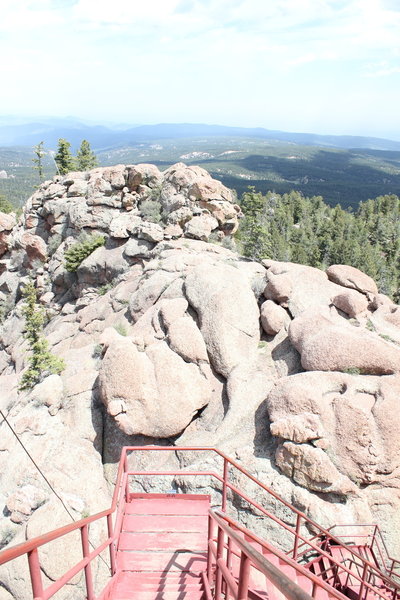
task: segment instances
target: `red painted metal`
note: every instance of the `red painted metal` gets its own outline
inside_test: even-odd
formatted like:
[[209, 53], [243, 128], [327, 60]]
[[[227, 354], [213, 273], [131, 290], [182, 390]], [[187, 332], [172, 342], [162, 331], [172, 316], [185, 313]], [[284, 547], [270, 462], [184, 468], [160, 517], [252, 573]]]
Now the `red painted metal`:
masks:
[[[216, 520], [219, 526], [223, 528], [226, 533], [229, 532], [230, 537], [234, 539], [239, 549], [248, 548], [250, 540], [254, 553], [254, 547], [258, 547], [262, 550], [257, 552], [258, 557], [268, 557], [268, 561], [271, 566], [279, 567], [278, 573], [286, 573], [293, 582], [298, 574], [305, 576], [310, 582], [310, 589], [312, 584], [328, 592], [332, 598], [339, 600], [343, 600], [344, 596], [338, 591], [330, 587], [326, 582], [310, 572], [302, 565], [298, 563], [266, 541], [251, 532], [245, 527], [240, 525], [228, 516], [223, 514], [218, 511], [210, 511], [212, 518]], [[266, 572], [266, 576], [271, 578], [271, 573], [273, 582], [284, 589], [285, 581], [280, 581], [280, 576], [273, 568], [272, 572]], [[242, 534], [244, 537], [240, 539], [238, 534]], [[240, 553], [236, 552], [236, 556], [240, 557]], [[245, 536], [247, 542], [243, 541]]]
[[299, 538], [302, 518], [300, 514], [297, 514], [296, 521], [295, 538], [293, 550], [293, 560], [297, 560], [298, 547], [299, 543]]
[[242, 551], [241, 555], [239, 575], [239, 582], [237, 596], [238, 600], [247, 600], [249, 587], [250, 573], [251, 561], [249, 557]]
[[[370, 553], [364, 552], [361, 543], [364, 534], [358, 534], [359, 544], [346, 545], [343, 539], [326, 530], [280, 497], [240, 465], [215, 448], [191, 447], [145, 446], [123, 448], [111, 507], [107, 510], [4, 551], [0, 553], [0, 565], [25, 553], [29, 562], [33, 597], [37, 600], [48, 600], [79, 572], [84, 571], [88, 600], [112, 600], [114, 587], [122, 585], [123, 568], [131, 569], [136, 560], [145, 560], [143, 546], [151, 546], [157, 537], [157, 532], [162, 533], [162, 521], [166, 510], [171, 512], [171, 529], [181, 523], [190, 532], [190, 523], [195, 528], [193, 540], [195, 552], [204, 543], [207, 550], [206, 521], [201, 521], [190, 503], [183, 505], [183, 495], [169, 496], [159, 506], [153, 505], [154, 512], [151, 516], [152, 531], [145, 531], [143, 520], [131, 510], [133, 502], [140, 508], [140, 497], [130, 494], [130, 478], [136, 476], [176, 476], [178, 471], [143, 471], [129, 470], [128, 454], [133, 453], [155, 451], [169, 451], [212, 452], [221, 459], [222, 474], [210, 471], [179, 471], [180, 476], [209, 476], [221, 484], [221, 503], [224, 514], [228, 509], [228, 494], [237, 495], [293, 536], [293, 547], [282, 557], [300, 567], [290, 556], [298, 560], [306, 558], [310, 551], [318, 552], [318, 558], [309, 563], [315, 570], [319, 561], [320, 579], [310, 571], [306, 573], [296, 571], [298, 581], [312, 591], [311, 584], [315, 588], [313, 594], [317, 600], [325, 600], [329, 597], [342, 598], [341, 593], [322, 580], [323, 576], [332, 584], [356, 588], [359, 598], [397, 598], [400, 587], [389, 576], [398, 576], [395, 572], [400, 566], [400, 562], [390, 557], [379, 528], [375, 528], [369, 545]], [[268, 572], [268, 562], [253, 548], [249, 554], [236, 540], [232, 523], [228, 521], [229, 517], [224, 515], [224, 527], [219, 523], [215, 533], [216, 524], [221, 515], [210, 514], [207, 565], [205, 560], [206, 552], [193, 558], [199, 571], [206, 571], [208, 583], [215, 581], [213, 600], [219, 600], [224, 593], [224, 600], [232, 594], [234, 598], [247, 598], [245, 589], [248, 569]], [[43, 589], [38, 548], [77, 529], [82, 533], [82, 559], [46, 589]], [[293, 515], [294, 527], [287, 524], [228, 480], [233, 469], [241, 474], [276, 502], [287, 508]], [[94, 597], [91, 563], [105, 548], [109, 548], [111, 580], [98, 599]], [[165, 552], [166, 546], [183, 543], [178, 530], [172, 530], [170, 539], [160, 534], [157, 541], [159, 553], [166, 555], [157, 559], [159, 566], [165, 558], [177, 566], [180, 557]], [[107, 520], [107, 539], [90, 553], [89, 547], [89, 524], [104, 518]], [[318, 533], [308, 539], [301, 534], [302, 524]], [[258, 538], [250, 535], [251, 543], [262, 551], [267, 551]], [[278, 572], [294, 568], [280, 557]], [[269, 600], [281, 600], [289, 594], [285, 585], [281, 595]], [[340, 547], [346, 555], [339, 558], [333, 547]], [[202, 585], [205, 598], [209, 600], [211, 589], [207, 593], [206, 586]], [[132, 545], [129, 560], [123, 554]], [[298, 600], [299, 587], [291, 591]], [[198, 536], [197, 526], [203, 529], [203, 537]], [[264, 598], [262, 591], [258, 590], [256, 596], [251, 597]], [[239, 556], [243, 557], [241, 572], [239, 566]], [[277, 559], [272, 552], [268, 555], [271, 560]], [[378, 564], [386, 569], [383, 574]], [[175, 501], [175, 510], [170, 507]]]
[[[92, 574], [91, 569], [91, 565], [89, 562], [84, 568], [85, 574], [85, 578], [87, 594], [87, 600], [94, 600], [94, 592]], [[90, 550], [88, 530], [88, 525], [83, 525], [81, 529], [81, 535], [83, 556], [86, 560], [90, 555]]]
[[33, 597], [38, 600], [42, 599], [43, 593], [43, 587], [40, 568], [40, 562], [37, 548], [35, 547], [28, 552], [28, 560], [32, 586]]

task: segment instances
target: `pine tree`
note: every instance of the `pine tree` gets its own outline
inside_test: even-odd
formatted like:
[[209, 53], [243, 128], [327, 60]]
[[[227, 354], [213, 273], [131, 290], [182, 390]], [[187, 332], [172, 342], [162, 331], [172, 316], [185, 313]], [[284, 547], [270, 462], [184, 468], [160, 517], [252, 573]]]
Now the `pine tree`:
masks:
[[75, 160], [71, 153], [70, 149], [71, 145], [66, 139], [60, 138], [58, 144], [57, 153], [54, 158], [56, 164], [59, 171], [59, 174], [64, 175], [71, 171], [75, 169]]
[[6, 213], [10, 213], [14, 211], [15, 210], [13, 206], [4, 196], [0, 194], [0, 212]]
[[42, 140], [40, 143], [36, 145], [33, 149], [36, 156], [36, 158], [33, 158], [32, 161], [34, 163], [34, 167], [38, 172], [40, 182], [42, 182], [44, 178], [43, 165], [43, 164], [42, 160], [46, 153], [45, 154], [44, 147], [44, 143]]
[[30, 389], [50, 374], [59, 374], [65, 367], [64, 361], [51, 353], [49, 349], [47, 341], [43, 334], [43, 328], [45, 319], [44, 310], [37, 302], [37, 294], [32, 279], [25, 286], [22, 291], [22, 295], [25, 301], [22, 311], [25, 318], [25, 331], [24, 336], [28, 341], [31, 352], [29, 359], [29, 367], [22, 377], [19, 388], [21, 390]]
[[242, 242], [244, 256], [257, 260], [270, 257], [271, 245], [269, 232], [266, 227], [265, 218], [265, 199], [261, 193], [256, 193], [251, 186], [248, 192], [244, 193], [242, 199], [241, 206], [245, 216], [242, 228], [242, 234], [241, 238]]
[[83, 140], [77, 154], [77, 169], [81, 171], [89, 170], [97, 166], [98, 164], [97, 158], [90, 148], [90, 144], [87, 140]]

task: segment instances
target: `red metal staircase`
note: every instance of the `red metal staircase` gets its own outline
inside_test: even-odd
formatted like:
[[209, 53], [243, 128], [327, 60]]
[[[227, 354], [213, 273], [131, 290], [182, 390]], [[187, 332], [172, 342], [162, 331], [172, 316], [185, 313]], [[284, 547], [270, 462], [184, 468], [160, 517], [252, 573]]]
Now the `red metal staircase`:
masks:
[[[284, 600], [334, 600], [395, 600], [400, 594], [398, 571], [400, 563], [390, 557], [378, 526], [349, 526], [340, 537], [323, 528], [281, 498], [237, 463], [215, 448], [148, 447], [124, 447], [121, 457], [112, 505], [110, 509], [0, 552], [0, 565], [25, 555], [28, 560], [32, 591], [30, 597], [36, 600], [46, 600], [52, 597], [77, 575], [84, 571], [83, 590], [74, 589], [72, 599], [103, 600]], [[131, 469], [128, 463], [138, 464], [139, 453], [176, 452], [213, 453], [221, 463], [221, 472], [207, 471], [142, 471]], [[40, 555], [41, 548], [78, 530], [81, 536], [82, 560], [66, 570], [65, 574], [45, 587]], [[167, 487], [176, 478], [206, 477], [214, 489], [218, 485], [220, 492], [220, 508], [211, 507], [209, 495], [174, 493], [153, 494], [131, 492], [132, 483], [143, 478], [148, 482], [154, 476], [165, 479]], [[276, 528], [282, 541], [281, 549], [235, 520], [231, 513], [234, 499], [238, 499], [263, 520]], [[102, 590], [96, 590], [94, 568], [106, 549], [108, 553], [109, 581]], [[107, 524], [105, 538], [93, 548], [90, 542], [90, 528], [104, 520]], [[246, 487], [262, 492], [265, 500], [257, 502], [245, 491]], [[285, 509], [285, 522], [278, 517], [279, 510], [267, 509], [270, 505]]]

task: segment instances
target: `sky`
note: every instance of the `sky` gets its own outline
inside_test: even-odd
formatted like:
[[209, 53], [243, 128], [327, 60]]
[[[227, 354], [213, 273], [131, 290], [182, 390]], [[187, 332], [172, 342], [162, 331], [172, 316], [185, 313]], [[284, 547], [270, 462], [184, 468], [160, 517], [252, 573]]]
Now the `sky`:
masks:
[[142, 124], [183, 122], [216, 124], [330, 134], [370, 135], [400, 140], [400, 0], [2, 0], [0, 12], [0, 115], [33, 115], [74, 116], [100, 123], [107, 122]]

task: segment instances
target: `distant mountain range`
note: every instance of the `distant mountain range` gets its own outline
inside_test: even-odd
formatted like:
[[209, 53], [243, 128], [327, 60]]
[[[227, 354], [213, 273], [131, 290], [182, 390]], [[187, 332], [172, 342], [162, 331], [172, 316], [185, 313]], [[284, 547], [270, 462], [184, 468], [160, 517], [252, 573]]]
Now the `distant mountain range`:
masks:
[[39, 117], [41, 118], [24, 119], [12, 116], [0, 116], [0, 147], [19, 146], [33, 146], [44, 140], [46, 148], [55, 149], [61, 137], [70, 141], [75, 151], [83, 139], [87, 139], [94, 150], [99, 151], [165, 139], [202, 138], [232, 137], [237, 138], [254, 138], [268, 140], [290, 142], [297, 144], [346, 149], [357, 148], [391, 151], [400, 151], [400, 142], [381, 138], [354, 136], [320, 135], [309, 133], [301, 133], [287, 132], [262, 128], [249, 128], [214, 125], [182, 123], [174, 124], [140, 125], [114, 124], [98, 125], [71, 117], [63, 118]]

